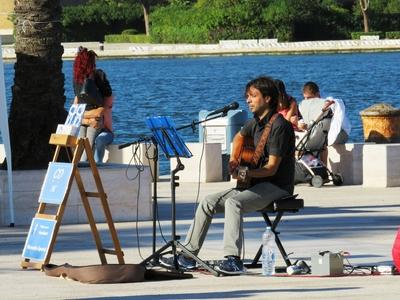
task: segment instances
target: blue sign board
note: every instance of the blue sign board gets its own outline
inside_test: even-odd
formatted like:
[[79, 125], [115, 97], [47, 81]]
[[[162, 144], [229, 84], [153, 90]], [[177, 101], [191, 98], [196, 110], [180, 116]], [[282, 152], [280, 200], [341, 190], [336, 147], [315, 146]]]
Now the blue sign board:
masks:
[[82, 121], [83, 116], [85, 111], [86, 104], [74, 104], [70, 107], [69, 111], [65, 124], [66, 125], [80, 126]]
[[33, 218], [31, 225], [25, 245], [23, 250], [22, 257], [35, 261], [44, 261], [46, 257], [53, 234], [56, 222], [55, 220], [51, 220], [38, 218]]
[[50, 161], [49, 165], [39, 198], [39, 202], [55, 204], [61, 204], [65, 196], [68, 186], [69, 181], [71, 177], [73, 168], [73, 163], [51, 162]]

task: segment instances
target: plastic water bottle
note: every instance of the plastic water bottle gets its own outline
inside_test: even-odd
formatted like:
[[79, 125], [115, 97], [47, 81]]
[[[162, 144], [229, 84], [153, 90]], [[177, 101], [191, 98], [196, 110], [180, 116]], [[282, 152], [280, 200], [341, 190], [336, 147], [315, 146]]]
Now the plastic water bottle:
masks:
[[275, 274], [275, 237], [271, 227], [266, 227], [266, 229], [262, 236], [262, 246], [263, 244], [262, 251], [262, 275], [266, 276], [270, 276]]

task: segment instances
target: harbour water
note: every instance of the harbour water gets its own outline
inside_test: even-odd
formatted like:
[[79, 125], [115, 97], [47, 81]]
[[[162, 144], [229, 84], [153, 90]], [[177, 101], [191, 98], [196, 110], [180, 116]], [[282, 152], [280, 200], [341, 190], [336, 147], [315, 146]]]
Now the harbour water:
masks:
[[[398, 65], [400, 58], [400, 52], [386, 53], [317, 54], [311, 55], [265, 55], [221, 56], [154, 58], [142, 58], [99, 60], [97, 66], [106, 72], [114, 91], [115, 97], [113, 119], [116, 138], [113, 143], [121, 143], [133, 141], [139, 137], [150, 133], [145, 124], [146, 117], [162, 115], [171, 116], [178, 127], [198, 120], [199, 110], [214, 110], [234, 101], [238, 102], [241, 109], [247, 109], [244, 97], [244, 86], [251, 79], [260, 75], [267, 75], [284, 80], [288, 93], [294, 96], [299, 102], [302, 98], [301, 89], [306, 80], [318, 82], [323, 97], [331, 96], [343, 99], [353, 128], [349, 141], [362, 142], [363, 138], [362, 127], [359, 112], [373, 104], [384, 102], [400, 108], [400, 71]], [[70, 106], [73, 97], [72, 86], [72, 61], [64, 61], [66, 109]], [[14, 71], [12, 62], [5, 62], [6, 93], [9, 104], [11, 100], [11, 88], [13, 84]], [[185, 140], [189, 142], [198, 141], [198, 132], [193, 133], [191, 129], [186, 129], [181, 132]], [[160, 172], [165, 173], [167, 168], [164, 163]]]

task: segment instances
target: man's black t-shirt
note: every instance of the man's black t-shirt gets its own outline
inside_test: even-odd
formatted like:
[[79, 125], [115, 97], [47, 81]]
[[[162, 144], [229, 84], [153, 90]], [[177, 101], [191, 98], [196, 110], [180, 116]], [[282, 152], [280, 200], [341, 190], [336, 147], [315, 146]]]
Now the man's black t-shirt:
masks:
[[[281, 115], [278, 116], [272, 125], [268, 140], [264, 148], [264, 152], [260, 158], [257, 168], [260, 168], [268, 162], [269, 155], [274, 155], [282, 158], [277, 171], [274, 176], [261, 178], [252, 178], [252, 183], [254, 184], [267, 181], [272, 183], [292, 194], [294, 187], [294, 177], [295, 159], [294, 155], [295, 149], [295, 137], [292, 125]], [[260, 120], [256, 116], [245, 123], [240, 133], [244, 136], [249, 136], [253, 137], [255, 147], [257, 145], [262, 135], [266, 125], [272, 116], [274, 112], [270, 112], [266, 117]]]

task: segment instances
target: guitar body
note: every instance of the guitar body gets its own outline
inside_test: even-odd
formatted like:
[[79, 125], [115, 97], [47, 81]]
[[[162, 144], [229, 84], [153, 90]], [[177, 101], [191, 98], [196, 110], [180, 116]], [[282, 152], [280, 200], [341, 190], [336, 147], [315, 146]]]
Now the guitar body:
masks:
[[247, 173], [247, 169], [254, 169], [258, 163], [261, 157], [264, 150], [265, 145], [267, 145], [268, 138], [271, 131], [272, 125], [277, 118], [280, 114], [276, 112], [270, 119], [268, 123], [265, 127], [261, 137], [258, 142], [257, 147], [255, 147], [252, 137], [244, 137], [239, 134], [235, 136], [232, 151], [231, 157], [240, 164], [237, 166], [238, 178], [244, 178], [242, 179], [238, 179], [237, 184], [237, 189], [246, 189], [251, 187], [251, 178], [248, 178]]
[[[245, 137], [239, 136], [235, 141], [233, 145], [232, 152], [232, 157], [240, 163], [238, 169], [247, 167], [249, 169], [253, 168], [252, 162], [255, 150], [254, 142], [252, 137]], [[237, 179], [237, 184], [236, 188], [241, 189], [248, 189], [251, 185], [251, 178], [245, 180]]]

